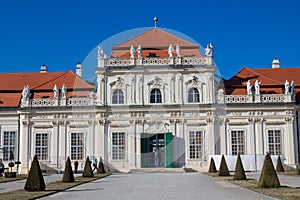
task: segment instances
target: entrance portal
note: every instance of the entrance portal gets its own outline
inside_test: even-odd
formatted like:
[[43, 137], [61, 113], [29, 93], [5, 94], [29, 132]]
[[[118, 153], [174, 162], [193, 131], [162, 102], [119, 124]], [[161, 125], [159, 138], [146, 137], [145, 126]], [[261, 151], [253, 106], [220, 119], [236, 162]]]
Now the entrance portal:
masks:
[[152, 134], [142, 133], [141, 136], [141, 167], [146, 168], [158, 168], [156, 167], [162, 168], [166, 167], [168, 168], [172, 168], [172, 133], [158, 134]]

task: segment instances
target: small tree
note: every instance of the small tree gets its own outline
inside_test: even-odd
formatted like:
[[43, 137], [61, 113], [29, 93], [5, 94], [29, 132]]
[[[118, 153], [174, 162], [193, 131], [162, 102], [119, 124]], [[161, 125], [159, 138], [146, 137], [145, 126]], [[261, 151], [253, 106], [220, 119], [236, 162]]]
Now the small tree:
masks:
[[87, 156], [87, 157], [84, 168], [82, 176], [88, 178], [94, 177], [94, 176], [91, 165], [91, 161], [89, 160], [89, 156]]
[[103, 174], [104, 172], [105, 174], [104, 164], [101, 156], [100, 159], [98, 166], [97, 173]]
[[12, 172], [12, 168], [13, 168], [15, 164], [14, 163], [14, 154], [12, 150], [10, 150], [10, 154], [9, 158], [10, 162], [9, 161], [8, 165], [11, 169], [11, 173]]
[[233, 179], [236, 180], [246, 180], [246, 177], [244, 169], [240, 155], [241, 154], [238, 154], [236, 164], [234, 175]]
[[267, 153], [267, 154], [264, 161], [263, 166], [260, 177], [258, 185], [262, 188], [276, 188], [280, 186], [280, 183], [276, 172], [272, 162], [271, 157], [269, 153]]
[[219, 170], [218, 176], [230, 176], [230, 175], [226, 161], [224, 155], [222, 155], [221, 162]]
[[26, 183], [24, 189], [27, 191], [44, 191], [45, 189], [45, 185], [41, 169], [39, 163], [39, 162], [36, 155], [35, 155], [33, 160], [31, 166]]
[[216, 173], [217, 171], [214, 160], [211, 156], [211, 158], [208, 172], [211, 173]]
[[75, 180], [71, 164], [70, 158], [68, 156], [66, 163], [64, 172], [62, 180], [62, 182], [74, 182]]
[[276, 168], [276, 172], [284, 172], [284, 169], [283, 164], [282, 164], [280, 155], [278, 155], [277, 163]]

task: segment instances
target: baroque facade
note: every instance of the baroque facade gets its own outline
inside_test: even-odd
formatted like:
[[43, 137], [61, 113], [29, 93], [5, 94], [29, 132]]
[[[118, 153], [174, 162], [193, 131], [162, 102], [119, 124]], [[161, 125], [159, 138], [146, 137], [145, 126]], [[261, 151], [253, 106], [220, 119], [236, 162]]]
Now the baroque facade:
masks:
[[[48, 72], [46, 66], [42, 66], [40, 73], [1, 74], [0, 113], [1, 147], [1, 156], [5, 162], [9, 161], [9, 151], [13, 150], [16, 160], [20, 160], [19, 173], [27, 173], [34, 155], [38, 155], [43, 169], [63, 170], [67, 155], [74, 161], [79, 161], [79, 169], [83, 167], [87, 155], [93, 159], [101, 157], [110, 169], [127, 172], [132, 169], [151, 168], [191, 167], [200, 170], [206, 170], [209, 163], [210, 157], [214, 157], [218, 165], [220, 155], [225, 154], [230, 170], [234, 169], [236, 155], [240, 152], [246, 170], [260, 170], [265, 152], [270, 152], [275, 160], [279, 154], [286, 165], [295, 167], [299, 164], [298, 90], [300, 69], [280, 68], [279, 61], [275, 58], [272, 68], [250, 69], [245, 67], [230, 79], [223, 82], [214, 64], [212, 44], [208, 44], [203, 55], [199, 50], [200, 46], [180, 38], [158, 28], [153, 28], [129, 40], [112, 47], [112, 52], [108, 58], [102, 47], [98, 46], [98, 65], [95, 71], [97, 78], [97, 86], [93, 87], [81, 79], [81, 64], [76, 65], [76, 74], [70, 71], [63, 73]], [[13, 84], [8, 84], [9, 80], [18, 80]]]

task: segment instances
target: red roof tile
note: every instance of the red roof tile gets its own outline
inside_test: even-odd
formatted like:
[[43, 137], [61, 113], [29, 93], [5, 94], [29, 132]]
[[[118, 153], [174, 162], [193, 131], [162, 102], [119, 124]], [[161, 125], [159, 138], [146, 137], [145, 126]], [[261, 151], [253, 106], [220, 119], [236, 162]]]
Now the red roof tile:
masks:
[[[199, 49], [199, 45], [190, 42], [177, 37], [158, 28], [153, 28], [127, 41], [113, 47], [113, 51], [110, 57], [116, 57], [114, 58], [120, 57], [124, 58], [126, 57], [130, 57], [129, 51], [132, 44], [136, 49], [140, 44], [144, 52], [146, 50], [151, 50], [151, 53], [156, 53], [157, 55], [161, 55], [159, 50], [166, 50], [166, 54], [164, 54], [164, 57], [168, 57], [168, 48], [171, 43], [174, 47], [178, 44], [181, 49], [181, 56], [201, 56]], [[149, 56], [147, 54], [145, 57]]]

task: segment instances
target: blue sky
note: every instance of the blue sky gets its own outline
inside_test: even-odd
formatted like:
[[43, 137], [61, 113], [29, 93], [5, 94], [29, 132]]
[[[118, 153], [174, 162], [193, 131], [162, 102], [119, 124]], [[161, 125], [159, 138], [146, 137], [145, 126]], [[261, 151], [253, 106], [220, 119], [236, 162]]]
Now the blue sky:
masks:
[[153, 17], [157, 15], [159, 19], [158, 26], [178, 31], [187, 35], [195, 40], [203, 46], [210, 42], [213, 42], [215, 62], [224, 78], [229, 78], [244, 66], [252, 68], [261, 67], [270, 67], [273, 57], [278, 57], [282, 67], [300, 67], [299, 51], [300, 43], [300, 3], [296, 0], [269, 0], [262, 1], [254, 0], [249, 1], [235, 0], [217, 0], [153, 1], [133, 0], [129, 1], [119, 0], [110, 1], [48, 0], [41, 1], [29, 0], [12, 0], [0, 2], [0, 72], [26, 72], [39, 71], [39, 67], [45, 63], [51, 71], [66, 71], [70, 69], [74, 70], [77, 62], [83, 62], [90, 51], [103, 41], [111, 36], [130, 29], [154, 26]]

